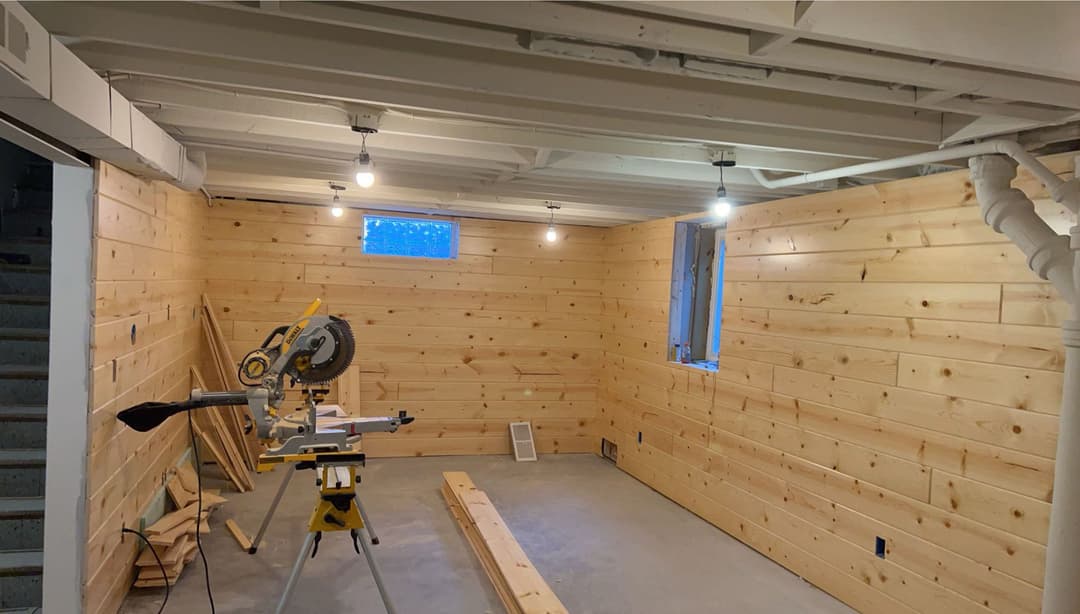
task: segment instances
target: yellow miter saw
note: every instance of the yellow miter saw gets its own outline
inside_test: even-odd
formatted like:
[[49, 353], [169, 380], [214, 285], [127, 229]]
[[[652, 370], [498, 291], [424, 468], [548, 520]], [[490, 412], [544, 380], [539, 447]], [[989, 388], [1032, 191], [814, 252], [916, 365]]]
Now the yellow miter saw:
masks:
[[316, 315], [322, 301], [316, 298], [295, 323], [274, 329], [259, 348], [248, 353], [238, 367], [238, 377], [248, 389], [242, 391], [212, 392], [193, 389], [188, 400], [176, 402], [146, 402], [118, 412], [117, 418], [133, 429], [143, 432], [153, 429], [174, 414], [193, 409], [216, 406], [248, 405], [259, 438], [278, 440], [282, 445], [266, 451], [265, 456], [279, 456], [348, 450], [350, 442], [365, 432], [395, 432], [400, 426], [414, 421], [403, 412], [394, 417], [338, 418], [333, 420], [333, 428], [319, 429], [317, 404], [321, 397], [319, 390], [305, 395], [306, 415], [300, 418], [280, 415], [280, 408], [285, 399], [285, 379], [306, 389], [326, 384], [343, 374], [352, 361], [356, 344], [348, 321], [333, 316]]
[[[366, 432], [395, 432], [400, 426], [414, 421], [403, 411], [393, 417], [356, 417], [326, 416], [321, 423], [318, 405], [327, 390], [318, 388], [343, 374], [350, 364], [355, 352], [355, 341], [348, 321], [332, 316], [315, 315], [322, 303], [317, 298], [295, 323], [274, 329], [259, 348], [249, 352], [239, 364], [238, 379], [248, 388], [242, 391], [212, 392], [193, 389], [188, 400], [177, 402], [147, 402], [118, 412], [117, 418], [137, 431], [149, 431], [177, 413], [205, 407], [248, 405], [259, 437], [280, 441], [280, 446], [268, 450], [259, 457], [259, 471], [285, 462], [293, 466], [286, 472], [248, 552], [254, 555], [294, 472], [311, 468], [318, 472], [319, 499], [309, 521], [308, 533], [276, 609], [276, 614], [282, 614], [298, 581], [306, 559], [315, 555], [324, 532], [350, 531], [355, 550], [364, 554], [388, 614], [396, 612], [368, 543], [379, 543], [356, 492], [360, 479], [356, 468], [365, 462], [364, 453], [353, 451], [351, 445]], [[282, 415], [280, 411], [285, 398], [285, 378], [303, 387], [304, 411], [297, 417]]]

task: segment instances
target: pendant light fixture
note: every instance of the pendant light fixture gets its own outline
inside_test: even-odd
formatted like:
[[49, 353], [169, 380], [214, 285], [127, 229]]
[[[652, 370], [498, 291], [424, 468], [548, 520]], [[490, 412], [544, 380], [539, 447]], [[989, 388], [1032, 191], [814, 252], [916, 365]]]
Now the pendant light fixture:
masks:
[[368, 127], [353, 125], [352, 130], [362, 135], [362, 145], [361, 150], [354, 162], [354, 174], [356, 183], [363, 188], [370, 188], [376, 181], [374, 164], [369, 153], [366, 151], [366, 137], [370, 134], [377, 133], [376, 129]]
[[346, 189], [345, 186], [336, 184], [332, 182], [328, 185], [333, 192], [333, 196], [331, 210], [331, 215], [336, 218], [341, 218], [344, 214], [344, 209], [341, 204], [340, 199], [340, 193]]
[[550, 213], [549, 224], [546, 232], [545, 237], [548, 242], [554, 242], [557, 240], [558, 236], [554, 223], [554, 211], [562, 208], [558, 205], [550, 203], [547, 206]]
[[725, 167], [731, 167], [735, 166], [735, 160], [725, 160], [725, 152], [721, 152], [719, 160], [713, 161], [713, 165], [720, 169], [720, 183], [716, 192], [716, 200], [713, 202], [712, 209], [713, 214], [718, 217], [725, 218], [731, 213], [732, 205], [728, 199], [723, 177], [723, 171]]

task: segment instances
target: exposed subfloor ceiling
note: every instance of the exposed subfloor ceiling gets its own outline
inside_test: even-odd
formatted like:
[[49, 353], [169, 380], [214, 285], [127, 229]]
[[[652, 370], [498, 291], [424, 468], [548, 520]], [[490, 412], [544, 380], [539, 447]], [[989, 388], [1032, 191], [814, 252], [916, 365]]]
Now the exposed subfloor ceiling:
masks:
[[[1071, 135], [1080, 116], [1080, 70], [1063, 59], [1080, 54], [1072, 24], [1080, 22], [1080, 5], [1060, 3], [844, 3], [820, 2], [533, 2], [335, 2], [97, 3], [80, 7], [53, 2], [27, 3], [32, 14], [124, 95], [192, 150], [206, 151], [210, 168], [206, 187], [212, 194], [327, 204], [332, 180], [347, 186], [344, 201], [363, 206], [529, 220], [546, 219], [548, 203], [559, 203], [562, 222], [609, 225], [702, 210], [713, 200], [721, 174], [711, 163], [722, 155], [738, 163], [723, 175], [729, 194], [738, 205], [838, 186], [835, 182], [780, 191], [764, 190], [749, 171], [806, 172], [933, 149], [941, 145], [1006, 134], [1043, 145], [1049, 128]], [[353, 126], [379, 129], [366, 142], [379, 174], [376, 186], [365, 191], [348, 179], [362, 139]], [[979, 11], [994, 17], [967, 31], [961, 26]], [[902, 176], [894, 172], [853, 179], [863, 183]]]

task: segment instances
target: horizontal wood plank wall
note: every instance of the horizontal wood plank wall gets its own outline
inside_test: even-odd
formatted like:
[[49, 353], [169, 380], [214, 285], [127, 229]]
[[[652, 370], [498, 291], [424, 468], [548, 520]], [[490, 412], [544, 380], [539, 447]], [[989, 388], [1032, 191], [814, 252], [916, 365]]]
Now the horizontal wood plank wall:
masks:
[[208, 292], [237, 358], [258, 345], [272, 328], [293, 321], [313, 298], [323, 298], [326, 312], [349, 320], [359, 345], [352, 369], [335, 383], [331, 397], [353, 415], [387, 415], [405, 409], [418, 420], [394, 434], [365, 435], [364, 451], [373, 456], [510, 453], [508, 422], [531, 420], [539, 452], [592, 452], [597, 442], [588, 422], [594, 417], [602, 353], [599, 326], [603, 247], [603, 230], [561, 226], [557, 243], [544, 242], [545, 225], [460, 218], [459, 258], [440, 260], [363, 255], [359, 246], [363, 212], [349, 209], [343, 218], [332, 218], [328, 208], [222, 200], [210, 211], [207, 223]]
[[[618, 466], [863, 613], [959, 612], [1017, 614], [1039, 612], [1050, 504], [1063, 359], [1058, 327], [1065, 309], [1050, 287], [1027, 269], [1022, 252], [984, 226], [965, 170], [738, 208], [728, 224], [719, 372], [709, 373], [664, 361], [674, 219], [614, 228], [607, 232], [601, 320], [605, 353], [596, 429], [619, 444]], [[1074, 220], [1023, 171], [1015, 184], [1036, 199], [1040, 213], [1064, 233]], [[1046, 158], [1054, 171], [1071, 178], [1072, 155]], [[877, 537], [885, 539], [885, 558], [874, 556]]]
[[184, 417], [174, 417], [150, 433], [136, 433], [115, 419], [116, 412], [141, 401], [185, 399], [190, 389], [189, 366], [200, 362], [204, 343], [196, 309], [205, 284], [199, 246], [207, 201], [162, 183], [143, 181], [103, 163], [96, 174], [95, 261], [96, 308], [93, 335], [91, 397], [91, 440], [88, 463], [87, 542], [85, 568], [84, 611], [90, 614], [116, 612], [132, 581], [132, 565], [137, 553], [137, 540], [121, 536], [121, 527], [135, 527], [154, 495], [163, 487], [162, 476], [190, 444]]

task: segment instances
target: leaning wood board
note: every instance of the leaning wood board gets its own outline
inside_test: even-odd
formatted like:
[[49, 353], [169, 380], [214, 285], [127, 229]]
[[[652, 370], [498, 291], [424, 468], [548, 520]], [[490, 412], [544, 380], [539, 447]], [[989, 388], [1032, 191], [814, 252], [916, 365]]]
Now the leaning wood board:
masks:
[[492, 581], [509, 614], [566, 614], [567, 610], [533, 565], [485, 494], [477, 488], [465, 472], [444, 472], [444, 482], [442, 490], [452, 514], [458, 522]]

